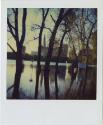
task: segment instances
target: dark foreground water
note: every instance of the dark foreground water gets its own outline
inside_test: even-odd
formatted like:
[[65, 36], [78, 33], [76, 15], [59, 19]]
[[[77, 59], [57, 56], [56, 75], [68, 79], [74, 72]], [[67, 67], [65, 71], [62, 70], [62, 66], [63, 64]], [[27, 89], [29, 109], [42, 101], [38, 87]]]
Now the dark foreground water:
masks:
[[[31, 66], [32, 62], [28, 61], [25, 61], [24, 64], [25, 65], [24, 70], [22, 74], [21, 80], [20, 83], [20, 98], [26, 98], [30, 99], [34, 98], [35, 88], [36, 72], [36, 62], [33, 63], [33, 69]], [[65, 93], [69, 87], [70, 81], [70, 77], [68, 73], [67, 72], [67, 68], [66, 69], [66, 70], [64, 69], [60, 69], [61, 73], [59, 73], [58, 82], [59, 89], [59, 93], [58, 93], [60, 98], [63, 98]], [[15, 61], [11, 60], [8, 60], [7, 63], [7, 88], [11, 86], [14, 82], [15, 72]], [[52, 71], [50, 71], [50, 92], [51, 98], [55, 98], [55, 91], [54, 76], [54, 72]], [[42, 79], [42, 75], [40, 75], [40, 77], [39, 92], [38, 97], [39, 99], [43, 99], [45, 95], [44, 90], [44, 84]], [[7, 97], [10, 98], [11, 98], [12, 93], [13, 89], [14, 88], [10, 89], [7, 93]], [[67, 67], [67, 65], [66, 64], [63, 65], [63, 63], [61, 67], [65, 67], [64, 65], [66, 65], [66, 67]], [[54, 65], [54, 63], [50, 64], [53, 65]], [[53, 67], [52, 65], [51, 67]], [[40, 81], [42, 80], [42, 82]], [[63, 73], [64, 72], [66, 73]]]
[[[36, 74], [36, 62], [24, 61], [24, 70], [21, 77], [20, 84], [20, 99], [34, 99], [35, 88]], [[79, 98], [75, 96], [77, 94], [78, 90], [80, 84], [77, 84], [77, 79], [75, 80], [71, 89], [71, 94], [70, 91], [68, 96], [68, 92], [70, 85], [70, 73], [69, 75], [67, 68], [68, 70], [68, 64], [64, 63], [66, 64], [58, 64], [60, 65], [59, 67], [58, 84], [59, 90], [58, 95], [59, 97], [57, 98], [62, 99], [79, 99]], [[96, 80], [95, 80], [95, 84], [92, 79], [96, 79], [93, 73], [94, 72], [89, 72], [90, 79], [89, 77], [86, 88], [87, 95], [86, 99], [95, 99], [96, 97]], [[15, 61], [13, 60], [8, 60], [7, 63], [7, 90], [12, 84], [13, 86], [15, 74]], [[50, 99], [55, 99], [55, 90], [54, 73], [54, 67], [55, 63], [51, 63], [50, 78], [50, 86], [49, 84], [50, 90]], [[43, 71], [40, 76], [39, 86], [38, 99], [45, 99], [44, 83], [43, 78]], [[13, 88], [7, 92], [7, 97], [8, 99], [12, 98], [12, 94]], [[75, 97], [72, 98], [71, 95]], [[32, 64], [33, 66], [33, 67], [31, 66]], [[84, 99], [86, 98], [81, 98]], [[92, 77], [94, 76], [94, 78]]]

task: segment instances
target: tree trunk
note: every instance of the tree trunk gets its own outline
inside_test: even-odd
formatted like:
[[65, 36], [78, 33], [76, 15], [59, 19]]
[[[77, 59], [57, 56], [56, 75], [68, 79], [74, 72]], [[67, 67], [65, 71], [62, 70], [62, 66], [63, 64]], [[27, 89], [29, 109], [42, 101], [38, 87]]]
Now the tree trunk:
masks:
[[21, 74], [23, 70], [23, 55], [22, 51], [23, 45], [25, 39], [26, 31], [26, 23], [27, 9], [25, 8], [23, 8], [23, 12], [22, 23], [22, 30], [21, 39], [19, 39], [19, 35], [18, 22], [18, 8], [12, 8], [14, 15], [14, 27], [10, 22], [8, 17], [7, 20], [8, 26], [10, 30], [10, 32], [16, 42], [17, 51], [16, 54], [16, 70], [14, 84], [14, 89], [12, 94], [12, 98], [17, 99], [18, 99], [20, 95], [19, 90], [20, 82]]
[[50, 95], [49, 86], [49, 68], [48, 65], [44, 72], [44, 81], [45, 93], [45, 99], [49, 99]]
[[35, 93], [35, 99], [37, 99], [38, 93], [38, 89], [39, 81], [39, 77], [41, 70], [40, 60], [41, 58], [41, 46], [42, 38], [42, 34], [43, 28], [40, 32], [39, 36], [39, 40], [38, 53], [38, 58], [37, 63], [36, 76], [36, 80]]
[[[67, 15], [71, 14], [72, 10], [73, 9], [69, 9], [65, 12], [64, 13], [64, 8], [61, 8], [59, 14], [59, 15], [56, 21], [55, 20], [55, 25], [51, 36], [50, 39], [48, 51], [45, 64], [44, 74], [44, 78], [45, 92], [45, 98], [48, 99], [50, 94], [49, 93], [49, 77], [50, 63], [52, 55], [54, 43], [56, 34], [59, 26], [62, 21]], [[48, 90], [46, 90], [47, 87]], [[47, 94], [49, 95], [46, 95]]]
[[85, 96], [85, 92], [87, 81], [88, 69], [88, 63], [89, 51], [88, 53], [89, 49], [89, 43], [92, 33], [92, 31], [96, 23], [97, 22], [93, 23], [92, 27], [91, 28], [89, 36], [88, 36], [86, 48], [87, 52], [87, 57], [86, 66], [85, 77], [85, 81], [83, 87], [83, 96]]
[[62, 51], [63, 43], [64, 38], [67, 32], [65, 31], [63, 34], [60, 44], [60, 46], [58, 52], [56, 63], [55, 68], [55, 92], [56, 100], [58, 97], [58, 84], [57, 80], [58, 68], [58, 64], [60, 56]]
[[56, 62], [55, 69], [55, 96], [57, 100], [58, 98], [58, 84], [57, 80], [58, 68], [58, 62]]
[[35, 98], [36, 100], [38, 96], [38, 92], [39, 82], [39, 77], [41, 70], [40, 60], [38, 59], [37, 67], [36, 72], [36, 80], [35, 93]]
[[41, 49], [42, 39], [43, 29], [45, 25], [45, 21], [49, 11], [49, 10], [48, 8], [45, 15], [44, 13], [44, 9], [43, 12], [43, 18], [40, 30], [39, 37], [39, 41], [38, 50], [38, 54], [37, 67], [36, 76], [36, 80], [35, 93], [35, 99], [37, 99], [38, 93], [38, 92], [39, 78], [41, 70], [40, 59], [41, 61]]
[[49, 46], [47, 55], [45, 64], [44, 73], [44, 78], [45, 92], [45, 98], [48, 99], [49, 99], [50, 94], [49, 89], [49, 76], [50, 66], [50, 62], [52, 55], [54, 43], [56, 34], [59, 26], [63, 18], [64, 9], [61, 9], [57, 20], [54, 27], [52, 34], [50, 38]]
[[19, 99], [20, 95], [19, 90], [21, 75], [23, 70], [23, 61], [22, 52], [22, 48], [19, 48], [18, 52], [17, 50], [16, 59], [16, 70], [14, 84], [14, 88], [12, 96], [13, 99]]

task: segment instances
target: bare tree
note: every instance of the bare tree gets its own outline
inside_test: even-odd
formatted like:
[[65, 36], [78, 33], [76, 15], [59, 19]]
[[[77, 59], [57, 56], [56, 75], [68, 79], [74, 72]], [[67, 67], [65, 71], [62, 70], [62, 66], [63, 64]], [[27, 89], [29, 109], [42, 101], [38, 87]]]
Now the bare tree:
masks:
[[48, 8], [45, 13], [45, 9], [42, 9], [42, 23], [40, 27], [38, 28], [40, 28], [39, 39], [38, 51], [38, 55], [37, 66], [36, 76], [36, 80], [35, 93], [35, 99], [37, 99], [38, 93], [38, 87], [39, 81], [39, 77], [41, 70], [40, 59], [41, 61], [41, 50], [42, 38], [43, 30], [45, 26], [45, 21], [47, 17], [49, 10]]
[[44, 78], [45, 92], [45, 98], [48, 99], [49, 99], [50, 95], [49, 86], [49, 72], [50, 68], [49, 68], [52, 55], [54, 43], [56, 34], [59, 26], [63, 19], [70, 13], [71, 13], [71, 10], [73, 9], [65, 9], [61, 8], [59, 14], [59, 15], [56, 21], [55, 22], [55, 23], [52, 34], [51, 35], [49, 43], [49, 46], [46, 59], [44, 73]]
[[55, 70], [55, 90], [56, 100], [58, 97], [58, 81], [57, 81], [58, 67], [59, 59], [61, 54], [63, 45], [63, 41], [67, 32], [68, 31], [64, 31], [63, 35], [61, 39], [59, 48], [57, 57], [56, 61]]
[[83, 87], [83, 96], [85, 94], [85, 90], [87, 82], [87, 78], [88, 68], [88, 63], [89, 51], [89, 42], [94, 28], [96, 24], [96, 19], [95, 22], [92, 23], [92, 27], [91, 27], [89, 35], [86, 42], [87, 42], [86, 46], [87, 54], [86, 67], [87, 65], [85, 73], [85, 83]]
[[22, 26], [22, 32], [20, 40], [19, 37], [18, 22], [18, 9], [16, 8], [17, 9], [12, 8], [13, 13], [14, 17], [14, 25], [12, 25], [12, 23], [10, 21], [9, 17], [7, 17], [7, 22], [9, 30], [16, 43], [17, 50], [16, 55], [16, 70], [14, 82], [14, 88], [12, 96], [12, 98], [16, 99], [14, 98], [19, 98], [20, 94], [19, 96], [19, 91], [20, 81], [21, 75], [23, 68], [23, 53], [22, 55], [23, 48], [23, 44], [25, 39], [26, 31], [26, 22], [27, 10], [25, 7], [23, 10], [22, 24], [21, 28]]
[[86, 49], [86, 56], [87, 54], [86, 61], [86, 65], [85, 76], [85, 80], [83, 84], [82, 83], [83, 88], [82, 92], [82, 96], [84, 96], [85, 92], [85, 90], [87, 82], [88, 66], [89, 49], [89, 43], [91, 39], [91, 36], [94, 31], [96, 28], [96, 23], [97, 21], [96, 16], [97, 18], [96, 13], [97, 15], [96, 9], [80, 9], [76, 12], [78, 12], [77, 17], [77, 22], [75, 22], [75, 25], [77, 29], [79, 37], [81, 41], [82, 46], [83, 44], [83, 49]]

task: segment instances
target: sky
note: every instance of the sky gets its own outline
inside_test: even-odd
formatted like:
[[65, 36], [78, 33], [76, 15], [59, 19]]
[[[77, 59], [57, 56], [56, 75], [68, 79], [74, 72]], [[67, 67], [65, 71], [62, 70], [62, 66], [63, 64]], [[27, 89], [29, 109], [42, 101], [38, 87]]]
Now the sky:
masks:
[[[33, 38], [36, 37], [34, 38], [38, 37], [40, 29], [39, 31], [39, 29], [34, 31], [32, 27], [35, 25], [33, 24], [37, 24], [41, 25], [42, 17], [42, 13], [41, 9], [38, 9], [28, 8], [27, 11], [26, 27], [26, 37], [24, 43], [25, 48], [26, 46], [26, 53], [32, 54], [30, 53], [33, 51], [37, 51], [38, 47], [38, 39], [34, 41]], [[58, 11], [57, 9], [53, 9], [51, 10], [50, 10], [46, 20], [46, 26], [51, 28], [52, 29], [53, 29], [54, 23], [51, 19], [50, 15], [51, 13], [56, 20]], [[16, 50], [16, 46], [15, 41], [9, 32], [7, 34], [7, 40], [10, 45]], [[21, 30], [22, 22], [21, 23], [22, 19], [22, 10], [24, 9], [19, 9], [19, 18], [18, 16], [19, 22], [19, 35], [20, 33], [19, 37], [20, 39], [21, 32], [22, 28]], [[48, 43], [48, 42], [50, 35], [51, 34], [49, 30], [45, 29], [44, 28], [43, 34], [43, 38], [45, 33], [46, 39], [47, 45]], [[7, 48], [8, 52], [12, 52], [12, 51], [9, 47]], [[13, 14], [10, 18], [10, 20], [11, 20], [15, 19], [13, 17]], [[9, 14], [11, 12], [9, 8], [8, 11]]]
[[[28, 8], [27, 10], [26, 27], [26, 35], [24, 43], [24, 45], [26, 48], [26, 53], [30, 54], [34, 51], [38, 52], [38, 39], [34, 40], [34, 36], [36, 39], [39, 35], [40, 29], [38, 29], [34, 30], [34, 26], [35, 24], [40, 25], [41, 25], [42, 19], [42, 10], [38, 8]], [[51, 18], [51, 14], [56, 21], [57, 18], [59, 13], [59, 9], [57, 8], [53, 9], [52, 7], [50, 10], [49, 8], [49, 12], [48, 14], [45, 22], [45, 26], [51, 29], [52, 30], [53, 30], [54, 24], [53, 20]], [[17, 10], [19, 11], [19, 15], [18, 20], [19, 24], [18, 29], [19, 27], [19, 38], [21, 37], [22, 25], [22, 20], [23, 10], [24, 9], [20, 8]], [[8, 43], [12, 46], [15, 51], [16, 49], [16, 43], [11, 34], [10, 33], [9, 31], [7, 34], [7, 39]], [[43, 34], [42, 41], [44, 38], [44, 34], [46, 38], [46, 43], [48, 46], [48, 43], [51, 33], [49, 30], [45, 29], [43, 30]], [[56, 38], [61, 39], [61, 37], [63, 33], [59, 30], [56, 35]], [[11, 14], [10, 19], [10, 21], [13, 21], [14, 20], [14, 16], [15, 15]], [[8, 16], [9, 14], [13, 12], [11, 10], [10, 7], [7, 11]], [[69, 43], [69, 39], [66, 39], [65, 37], [64, 43]], [[7, 51], [10, 52], [12, 52], [12, 50], [8, 47], [7, 46]], [[86, 28], [90, 27], [90, 26], [87, 22]], [[87, 9], [85, 10], [89, 10], [90, 13], [91, 11], [91, 9]], [[95, 17], [90, 17], [93, 18]], [[79, 18], [78, 19], [79, 21]]]

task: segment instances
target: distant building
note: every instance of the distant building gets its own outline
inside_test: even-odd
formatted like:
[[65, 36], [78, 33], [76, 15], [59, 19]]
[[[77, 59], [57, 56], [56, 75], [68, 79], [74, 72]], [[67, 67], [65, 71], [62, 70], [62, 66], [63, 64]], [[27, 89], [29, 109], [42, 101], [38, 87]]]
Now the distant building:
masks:
[[[65, 79], [66, 71], [66, 66], [59, 66], [58, 73], [58, 77], [62, 79]], [[63, 44], [63, 45], [60, 57], [67, 57], [68, 49], [68, 45], [67, 44]], [[51, 65], [50, 68], [50, 80], [53, 81], [54, 81], [55, 77], [54, 73], [55, 75], [55, 65]], [[53, 49], [52, 57], [57, 57], [59, 48], [59, 44], [56, 42]], [[41, 49], [41, 56], [46, 57], [47, 56], [48, 48], [49, 47], [46, 47], [42, 46]], [[42, 72], [43, 74], [44, 67], [43, 65], [42, 68]]]
[[79, 61], [86, 63], [87, 59], [87, 54], [88, 56], [88, 64], [96, 64], [96, 59], [97, 61], [96, 55], [93, 50], [89, 48], [87, 53], [87, 49], [84, 49], [80, 50], [80, 51], [78, 55]]
[[[60, 79], [65, 79], [66, 71], [66, 66], [59, 66], [58, 73], [58, 77], [62, 78]], [[59, 42], [55, 42], [53, 49], [52, 58], [55, 57], [57, 57], [59, 48]], [[67, 57], [68, 49], [68, 45], [67, 44], [63, 44], [63, 45], [60, 57]], [[54, 79], [55, 75], [54, 77], [55, 71], [55, 61], [53, 66], [52, 64], [50, 67], [50, 80], [53, 81], [54, 81]], [[48, 48], [47, 46], [46, 48], [46, 44], [45, 46], [41, 46], [41, 57], [46, 57], [47, 56]], [[34, 55], [38, 55], [38, 52], [36, 52], [32, 51], [31, 53], [32, 57]], [[44, 69], [44, 65], [42, 65], [41, 70], [42, 68], [41, 73], [41, 75], [43, 75]]]
[[[60, 57], [67, 57], [68, 47], [68, 45], [67, 44], [63, 44], [63, 45]], [[48, 47], [46, 47], [42, 46], [41, 49], [41, 56], [46, 57], [48, 51]], [[52, 57], [57, 57], [59, 48], [58, 46], [55, 46], [53, 49]]]
[[87, 49], [82, 49], [81, 51], [80, 49], [79, 55], [83, 56], [87, 56], [88, 55], [86, 54], [91, 55], [92, 54], [92, 50], [88, 49], [88, 53], [87, 53]]

